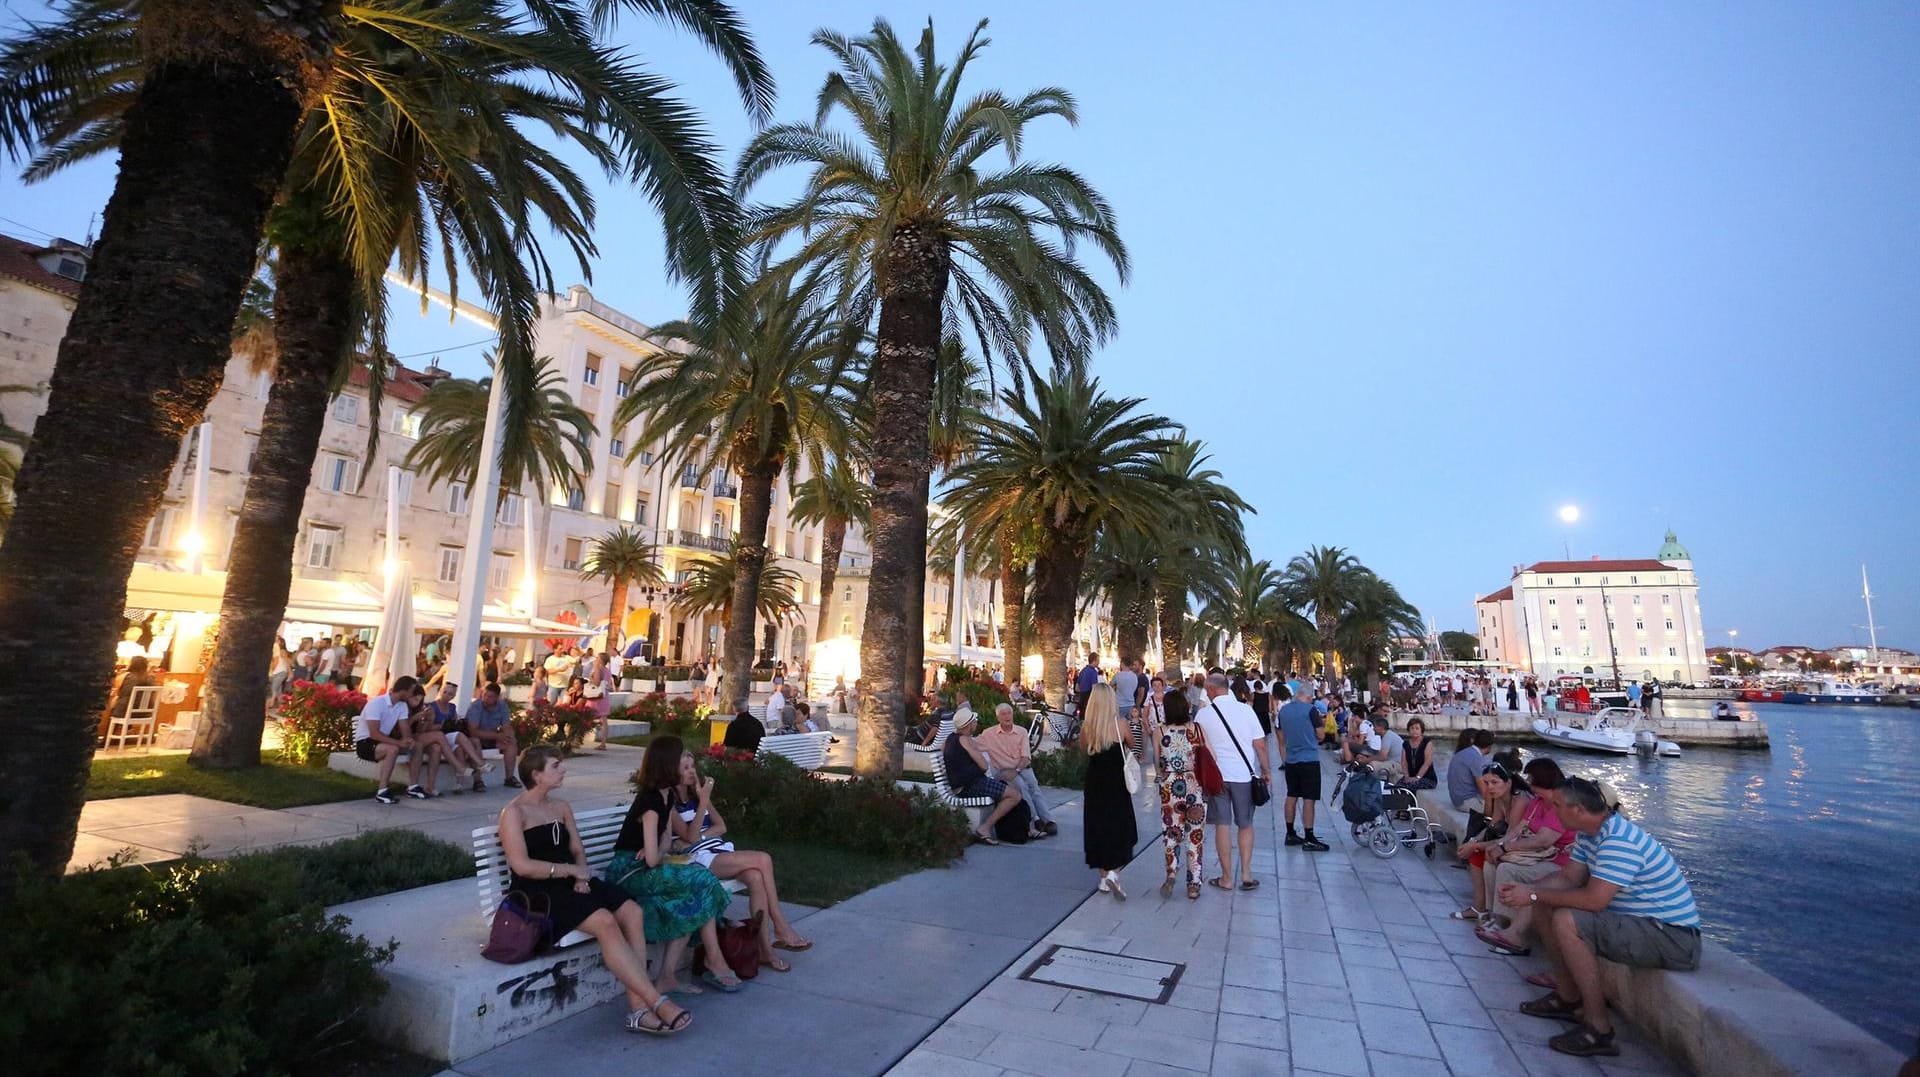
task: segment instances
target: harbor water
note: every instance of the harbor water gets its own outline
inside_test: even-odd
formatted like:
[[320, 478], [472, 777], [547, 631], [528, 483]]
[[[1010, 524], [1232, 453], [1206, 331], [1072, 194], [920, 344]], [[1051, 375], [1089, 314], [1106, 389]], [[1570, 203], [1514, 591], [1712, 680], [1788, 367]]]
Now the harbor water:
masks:
[[[1615, 785], [1630, 816], [1667, 845], [1689, 878], [1709, 936], [1903, 1052], [1913, 1052], [1920, 1029], [1920, 992], [1912, 991], [1914, 912], [1920, 909], [1920, 778], [1909, 768], [1920, 762], [1920, 710], [1896, 707], [1735, 704], [1768, 723], [1771, 752], [1688, 747], [1680, 757], [1645, 760], [1525, 745], [1527, 756], [1549, 753], [1572, 772], [1601, 776]], [[1675, 717], [1706, 717], [1710, 703], [1673, 700], [1666, 709]]]

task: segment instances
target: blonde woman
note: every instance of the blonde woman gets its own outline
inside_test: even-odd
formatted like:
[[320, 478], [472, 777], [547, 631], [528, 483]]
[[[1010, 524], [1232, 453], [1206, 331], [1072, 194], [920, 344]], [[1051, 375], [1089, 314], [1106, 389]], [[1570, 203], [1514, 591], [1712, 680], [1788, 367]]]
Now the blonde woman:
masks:
[[1137, 836], [1132, 797], [1125, 786], [1125, 736], [1112, 686], [1098, 682], [1091, 691], [1082, 724], [1080, 742], [1088, 757], [1083, 800], [1084, 821], [1083, 835], [1086, 865], [1100, 874], [1099, 888], [1124, 901], [1126, 897], [1117, 874], [1132, 858]]

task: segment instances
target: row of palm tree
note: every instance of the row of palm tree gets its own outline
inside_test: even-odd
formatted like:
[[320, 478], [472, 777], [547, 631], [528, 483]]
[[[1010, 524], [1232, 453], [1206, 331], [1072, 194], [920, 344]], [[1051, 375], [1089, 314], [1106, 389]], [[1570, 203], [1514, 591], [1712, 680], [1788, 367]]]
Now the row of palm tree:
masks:
[[[593, 201], [581, 179], [523, 125], [583, 150], [599, 166], [642, 187], [663, 217], [670, 270], [689, 283], [694, 318], [717, 323], [738, 284], [741, 214], [699, 115], [671, 97], [671, 85], [600, 42], [597, 32], [625, 9], [655, 15], [686, 31], [729, 66], [750, 114], [763, 120], [772, 102], [772, 80], [735, 13], [714, 0], [372, 0], [348, 6], [325, 0], [66, 0], [0, 45], [0, 146], [37, 178], [94, 155], [116, 150], [121, 164], [89, 273], [59, 350], [47, 406], [19, 467], [14, 518], [0, 556], [0, 707], [9, 731], [0, 741], [0, 859], [22, 852], [42, 871], [61, 871], [72, 849], [91, 746], [91, 718], [106, 693], [129, 569], [183, 436], [200, 422], [228, 358], [230, 336], [264, 247], [277, 253], [273, 330], [275, 380], [234, 545], [207, 718], [193, 758], [207, 766], [257, 763], [268, 643], [283, 614], [299, 512], [329, 394], [358, 354], [378, 355], [387, 267], [422, 282], [435, 267], [455, 281], [464, 268], [502, 320], [500, 375], [514, 397], [533, 390], [532, 323], [551, 278], [538, 238], [544, 224], [584, 261], [592, 252]], [[34, 662], [49, 649], [74, 661]]]

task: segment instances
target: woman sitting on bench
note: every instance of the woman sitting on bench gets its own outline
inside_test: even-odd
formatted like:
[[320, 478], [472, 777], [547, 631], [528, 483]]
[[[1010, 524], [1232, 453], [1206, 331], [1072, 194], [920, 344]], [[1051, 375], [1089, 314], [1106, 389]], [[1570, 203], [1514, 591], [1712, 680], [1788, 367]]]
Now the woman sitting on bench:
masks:
[[692, 863], [705, 867], [721, 880], [739, 879], [748, 889], [751, 912], [761, 915], [774, 934], [770, 945], [763, 933], [760, 943], [760, 964], [777, 972], [789, 971], [791, 966], [772, 952], [776, 949], [798, 952], [810, 949], [813, 943], [798, 934], [785, 917], [779, 901], [771, 857], [765, 852], [738, 850], [724, 838], [728, 824], [712, 802], [713, 778], [700, 779], [693, 753], [683, 751], [679, 764], [679, 783], [673, 790], [675, 814], [674, 830], [678, 846]]
[[565, 770], [555, 749], [541, 745], [520, 756], [518, 767], [524, 790], [502, 809], [497, 833], [511, 873], [509, 890], [524, 893], [530, 902], [540, 899], [552, 921], [553, 937], [558, 938], [577, 929], [593, 935], [601, 947], [605, 965], [625, 989], [629, 1008], [627, 1030], [661, 1036], [678, 1033], [690, 1025], [692, 1016], [656, 990], [646, 975], [645, 928], [641, 907], [619, 889], [593, 877], [570, 804], [551, 795], [564, 782]]

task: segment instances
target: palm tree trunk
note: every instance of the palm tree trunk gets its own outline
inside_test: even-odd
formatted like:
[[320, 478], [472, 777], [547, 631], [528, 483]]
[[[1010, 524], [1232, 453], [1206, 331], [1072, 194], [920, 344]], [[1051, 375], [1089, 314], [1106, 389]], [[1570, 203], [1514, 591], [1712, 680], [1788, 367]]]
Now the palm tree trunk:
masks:
[[[0, 713], [7, 721], [0, 752], [0, 864], [22, 853], [38, 871], [58, 876], [72, 853], [96, 726], [109, 687], [130, 572], [146, 525], [159, 506], [182, 436], [201, 420], [229, 358], [229, 331], [250, 274], [269, 205], [288, 164], [305, 72], [294, 71], [275, 31], [287, 26], [254, 5], [228, 0], [208, 19], [205, 4], [149, 2], [142, 19], [153, 37], [147, 76], [125, 116], [118, 180], [104, 215], [101, 241], [59, 351], [48, 403], [19, 471], [15, 514], [0, 553]], [[300, 10], [316, 40], [325, 41], [324, 13]], [[0, 902], [12, 891], [7, 877], [0, 877]]]
[[1079, 579], [1083, 568], [1084, 554], [1076, 555], [1071, 550], [1049, 550], [1034, 562], [1034, 592], [1035, 624], [1041, 640], [1044, 673], [1042, 689], [1049, 705], [1059, 709], [1065, 705], [1069, 662]]
[[1135, 590], [1121, 609], [1116, 612], [1117, 644], [1119, 655], [1123, 662], [1130, 662], [1137, 658], [1145, 658], [1150, 640], [1151, 595], [1145, 588]]
[[872, 502], [870, 529], [873, 556], [861, 649], [860, 707], [855, 769], [858, 774], [893, 778], [901, 769], [903, 728], [908, 705], [903, 692], [911, 658], [923, 631], [923, 584], [928, 511], [922, 485], [930, 474], [929, 419], [935, 360], [941, 332], [941, 302], [947, 283], [950, 256], [937, 237], [908, 224], [895, 229], [886, 244], [887, 283], [869, 381], [873, 409]]
[[822, 537], [822, 552], [820, 570], [820, 596], [818, 620], [817, 641], [823, 641], [837, 636], [837, 631], [830, 621], [839, 562], [844, 546], [849, 521], [836, 517], [830, 517], [824, 523]]
[[609, 626], [607, 632], [605, 650], [609, 658], [619, 652], [622, 633], [622, 623], [626, 615], [629, 590], [628, 576], [619, 573], [612, 582], [612, 591], [610, 603]]
[[351, 316], [355, 270], [344, 258], [308, 247], [290, 246], [282, 250], [277, 273], [274, 331], [279, 357], [240, 514], [236, 522], [221, 610], [219, 644], [206, 679], [202, 717], [189, 760], [195, 765], [220, 769], [258, 766], [274, 637], [285, 616], [304, 501], [327, 412], [331, 379], [356, 341], [356, 327]]
[[1002, 636], [1004, 669], [1008, 685], [1024, 679], [1023, 664], [1025, 645], [1023, 624], [1028, 568], [1013, 557], [1011, 543], [1002, 543], [1000, 586], [1002, 594]]
[[[731, 604], [732, 615], [725, 629], [722, 685], [726, 705], [715, 704], [722, 714], [735, 714], [744, 709], [750, 692], [760, 583], [768, 559], [767, 532], [773, 497], [773, 487], [780, 470], [779, 458], [767, 456], [740, 470], [739, 536], [734, 553], [736, 567]], [[784, 442], [784, 430], [772, 444]]]
[[1181, 658], [1185, 628], [1186, 594], [1184, 582], [1162, 581], [1159, 586], [1159, 601], [1158, 618], [1161, 636], [1161, 671], [1169, 686], [1182, 677]]
[[[903, 688], [906, 710], [910, 720], [917, 714], [926, 686], [926, 653], [925, 599], [928, 571], [928, 546], [924, 542], [915, 548], [917, 566], [911, 577], [913, 593], [912, 608], [921, 611], [920, 617], [914, 621], [907, 636]], [[921, 477], [917, 496], [924, 518], [930, 499], [931, 471]], [[957, 595], [957, 582], [951, 595]], [[950, 597], [950, 601], [957, 601], [957, 597]]]

